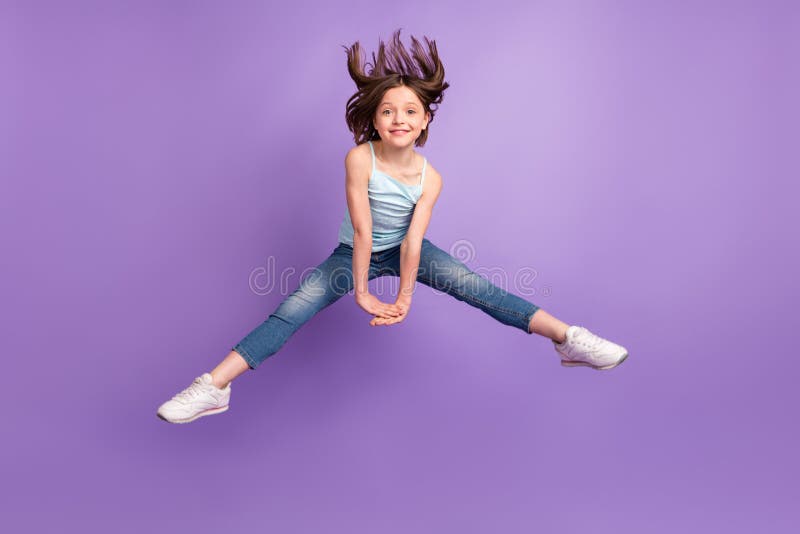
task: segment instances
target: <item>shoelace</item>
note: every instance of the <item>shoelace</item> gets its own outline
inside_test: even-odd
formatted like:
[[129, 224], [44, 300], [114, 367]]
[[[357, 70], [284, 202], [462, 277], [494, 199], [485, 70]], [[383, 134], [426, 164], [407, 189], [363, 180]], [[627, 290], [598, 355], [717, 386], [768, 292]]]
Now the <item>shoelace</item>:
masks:
[[203, 388], [203, 384], [200, 377], [197, 377], [189, 387], [174, 396], [173, 399], [184, 403], [188, 402], [192, 399], [200, 395]]
[[597, 351], [603, 342], [603, 339], [593, 334], [587, 330], [582, 329], [577, 332], [573, 339], [574, 343], [582, 345], [587, 348], [588, 351], [593, 353]]

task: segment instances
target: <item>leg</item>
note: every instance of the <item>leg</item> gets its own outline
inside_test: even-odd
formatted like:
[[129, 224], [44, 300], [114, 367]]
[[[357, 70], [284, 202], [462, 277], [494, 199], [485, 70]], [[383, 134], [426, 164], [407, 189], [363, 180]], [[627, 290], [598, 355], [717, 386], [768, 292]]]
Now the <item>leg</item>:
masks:
[[538, 334], [548, 338], [561, 344], [566, 338], [566, 332], [569, 325], [554, 317], [544, 310], [540, 308], [532, 318], [529, 327], [529, 332]]
[[217, 388], [224, 388], [237, 377], [242, 374], [250, 368], [246, 360], [233, 349], [211, 372], [213, 383]]
[[502, 323], [519, 328], [529, 334], [536, 333], [558, 341], [563, 341], [567, 325], [546, 312], [538, 306], [493, 284], [487, 279], [477, 274], [464, 264], [445, 251], [436, 246], [427, 239], [423, 239], [420, 257], [420, 264], [417, 280], [435, 289], [446, 292], [456, 298], [482, 310]]
[[255, 369], [267, 358], [278, 351], [293, 333], [320, 311], [348, 293], [353, 287], [352, 262], [352, 253], [340, 244], [331, 255], [302, 280], [298, 288], [284, 300], [269, 317], [234, 346], [231, 352], [211, 373], [216, 385], [223, 386], [248, 369]]

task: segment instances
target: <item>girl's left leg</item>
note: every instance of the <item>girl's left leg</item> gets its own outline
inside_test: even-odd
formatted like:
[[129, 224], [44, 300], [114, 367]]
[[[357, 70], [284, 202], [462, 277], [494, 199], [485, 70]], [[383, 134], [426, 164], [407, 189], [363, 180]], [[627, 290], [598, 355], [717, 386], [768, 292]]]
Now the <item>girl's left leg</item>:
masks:
[[568, 325], [548, 313], [539, 306], [499, 287], [475, 272], [448, 253], [424, 238], [421, 249], [417, 280], [426, 285], [449, 294], [459, 300], [479, 309], [503, 323], [520, 329], [529, 334], [536, 333], [559, 343], [564, 342]]
[[480, 309], [503, 323], [519, 328], [528, 333], [538, 333], [553, 340], [555, 351], [561, 355], [561, 364], [568, 367], [577, 366], [587, 366], [600, 370], [611, 369], [623, 362], [629, 356], [626, 348], [598, 336], [586, 328], [578, 325], [568, 325], [548, 314], [538, 306], [493, 284], [487, 279], [474, 272], [461, 262], [426, 239], [423, 239], [420, 257], [420, 264], [417, 280], [436, 289], [444, 291], [458, 299]]

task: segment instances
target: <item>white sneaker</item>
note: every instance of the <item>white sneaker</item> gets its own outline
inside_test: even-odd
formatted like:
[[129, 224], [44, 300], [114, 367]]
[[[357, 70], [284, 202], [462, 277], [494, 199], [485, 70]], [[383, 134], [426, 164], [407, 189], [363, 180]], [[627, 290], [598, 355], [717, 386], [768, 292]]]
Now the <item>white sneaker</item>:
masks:
[[228, 409], [231, 390], [231, 382], [223, 390], [215, 386], [210, 373], [204, 373], [193, 381], [191, 385], [160, 406], [157, 412], [159, 418], [172, 423], [188, 423], [200, 417], [224, 412]]
[[573, 325], [568, 327], [565, 341], [560, 344], [554, 341], [555, 350], [562, 356], [561, 365], [566, 366], [587, 366], [599, 370], [611, 369], [622, 363], [628, 357], [628, 351], [623, 347], [597, 336], [584, 327]]

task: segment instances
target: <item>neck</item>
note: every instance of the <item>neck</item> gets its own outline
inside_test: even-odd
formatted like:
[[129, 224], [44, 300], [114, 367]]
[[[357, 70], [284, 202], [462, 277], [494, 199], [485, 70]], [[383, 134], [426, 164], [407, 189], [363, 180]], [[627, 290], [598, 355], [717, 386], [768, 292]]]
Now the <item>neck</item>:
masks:
[[381, 140], [373, 141], [376, 153], [381, 160], [392, 166], [400, 168], [405, 168], [412, 167], [414, 163], [414, 153], [413, 144], [405, 147], [394, 147], [386, 144]]

